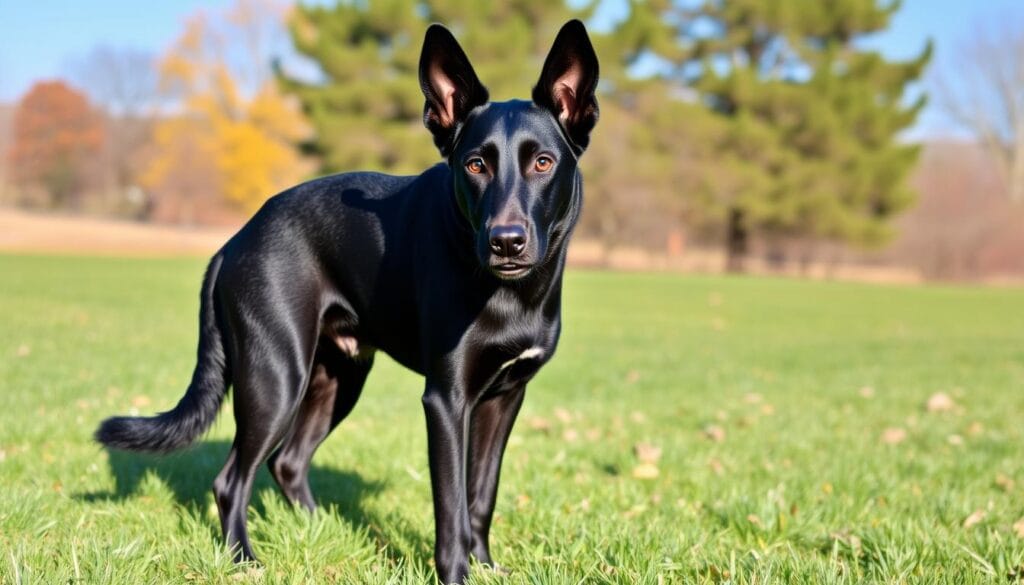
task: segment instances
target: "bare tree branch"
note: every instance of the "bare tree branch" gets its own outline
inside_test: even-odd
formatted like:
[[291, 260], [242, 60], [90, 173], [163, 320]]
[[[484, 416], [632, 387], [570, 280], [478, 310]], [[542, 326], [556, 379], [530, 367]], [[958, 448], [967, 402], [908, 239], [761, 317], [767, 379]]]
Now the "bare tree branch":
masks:
[[976, 136], [996, 162], [1008, 197], [1013, 201], [1024, 203], [1024, 27], [1012, 20], [1004, 20], [999, 26], [976, 26], [973, 34], [958, 46], [955, 58], [947, 60], [945, 71], [936, 78], [940, 105], [953, 120]]

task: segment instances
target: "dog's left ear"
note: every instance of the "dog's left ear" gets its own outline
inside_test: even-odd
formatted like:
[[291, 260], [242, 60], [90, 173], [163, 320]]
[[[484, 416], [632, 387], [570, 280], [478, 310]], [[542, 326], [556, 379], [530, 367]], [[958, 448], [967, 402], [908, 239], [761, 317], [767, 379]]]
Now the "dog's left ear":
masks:
[[426, 100], [424, 111], [424, 124], [433, 134], [435, 144], [445, 157], [449, 156], [456, 135], [469, 112], [476, 107], [487, 103], [489, 96], [487, 89], [481, 84], [464, 52], [450, 31], [440, 24], [433, 24], [426, 30], [419, 66], [420, 85]]
[[566, 23], [559, 32], [547, 57], [539, 80], [532, 93], [533, 101], [552, 112], [563, 126], [578, 154], [586, 148], [589, 142], [589, 135], [598, 120], [599, 110], [595, 95], [599, 72], [598, 60], [583, 23], [575, 19]]

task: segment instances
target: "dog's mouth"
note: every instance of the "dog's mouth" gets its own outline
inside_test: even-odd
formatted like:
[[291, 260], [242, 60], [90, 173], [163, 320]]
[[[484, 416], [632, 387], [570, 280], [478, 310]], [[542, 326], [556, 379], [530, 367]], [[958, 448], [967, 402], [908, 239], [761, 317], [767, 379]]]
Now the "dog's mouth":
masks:
[[524, 275], [532, 268], [532, 265], [507, 261], [497, 264], [492, 264], [490, 268], [493, 274], [502, 279], [507, 280], [515, 279]]

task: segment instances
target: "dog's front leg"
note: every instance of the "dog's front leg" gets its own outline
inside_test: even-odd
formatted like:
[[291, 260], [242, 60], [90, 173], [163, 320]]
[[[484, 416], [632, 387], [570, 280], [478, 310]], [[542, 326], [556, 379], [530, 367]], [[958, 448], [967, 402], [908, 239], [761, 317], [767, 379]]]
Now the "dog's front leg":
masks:
[[429, 459], [435, 518], [435, 564], [439, 579], [443, 584], [456, 583], [461, 584], [468, 575], [471, 537], [466, 488], [466, 476], [467, 406], [463, 393], [447, 386], [429, 383], [423, 397], [423, 402], [427, 426]]
[[468, 489], [470, 518], [472, 533], [472, 554], [481, 563], [494, 566], [489, 547], [489, 532], [494, 510], [502, 459], [509, 435], [524, 398], [525, 385], [520, 386], [487, 398], [476, 405], [472, 414], [470, 427]]

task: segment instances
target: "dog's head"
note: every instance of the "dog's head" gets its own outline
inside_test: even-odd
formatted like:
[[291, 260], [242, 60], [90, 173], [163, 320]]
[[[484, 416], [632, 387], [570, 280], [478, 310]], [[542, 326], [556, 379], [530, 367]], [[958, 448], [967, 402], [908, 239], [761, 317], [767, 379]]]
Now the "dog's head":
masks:
[[595, 93], [598, 77], [598, 61], [582, 22], [573, 19], [561, 28], [547, 57], [530, 101], [488, 102], [488, 91], [480, 82], [463, 50], [449, 31], [438, 24], [427, 29], [419, 67], [420, 82], [426, 101], [423, 120], [452, 169], [457, 204], [476, 234], [476, 252], [482, 267], [505, 281], [521, 278], [546, 259], [551, 239], [567, 236], [580, 211], [581, 184], [577, 168], [579, 158], [589, 142], [589, 135], [599, 116]]

